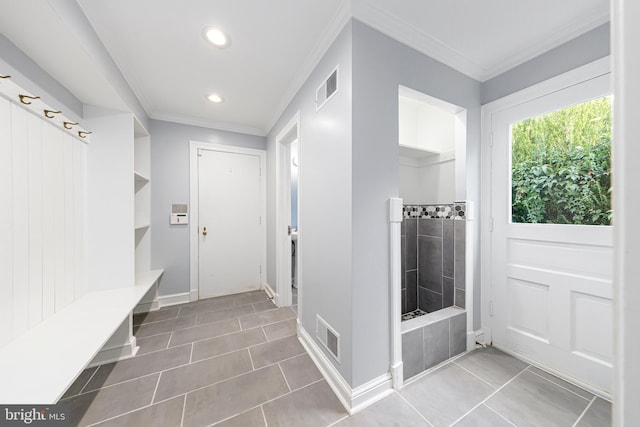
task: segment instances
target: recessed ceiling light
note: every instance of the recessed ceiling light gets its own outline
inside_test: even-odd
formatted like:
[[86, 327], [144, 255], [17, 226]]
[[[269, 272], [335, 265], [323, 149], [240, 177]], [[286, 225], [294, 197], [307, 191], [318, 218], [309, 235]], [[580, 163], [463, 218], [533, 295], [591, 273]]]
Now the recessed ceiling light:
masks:
[[218, 94], [215, 93], [208, 95], [207, 98], [210, 102], [215, 103], [221, 103], [225, 100]]
[[220, 48], [225, 48], [229, 46], [231, 42], [229, 37], [226, 33], [221, 30], [217, 28], [212, 27], [208, 27], [204, 29], [204, 33], [205, 39], [216, 46]]

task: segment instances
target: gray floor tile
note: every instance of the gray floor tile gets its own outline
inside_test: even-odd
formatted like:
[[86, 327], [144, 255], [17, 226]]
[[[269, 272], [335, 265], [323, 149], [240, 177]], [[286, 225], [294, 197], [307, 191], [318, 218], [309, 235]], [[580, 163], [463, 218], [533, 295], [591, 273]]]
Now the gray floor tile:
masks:
[[292, 336], [278, 340], [272, 341], [249, 348], [254, 365], [256, 369], [274, 363], [305, 353], [304, 349], [296, 337]]
[[240, 322], [243, 329], [248, 329], [281, 321], [296, 317], [295, 312], [286, 306], [285, 308], [280, 308], [273, 310], [253, 314], [241, 317]]
[[144, 324], [167, 320], [174, 319], [178, 316], [179, 307], [172, 307], [158, 310], [145, 313], [135, 314], [133, 317], [133, 324], [135, 325]]
[[154, 402], [165, 400], [171, 397], [181, 395], [194, 390], [252, 371], [252, 366], [248, 351], [247, 349], [205, 360], [162, 372], [155, 396]]
[[190, 316], [188, 317], [183, 317], [136, 326], [133, 327], [135, 338], [142, 338], [154, 335], [156, 335], [187, 328], [194, 326], [196, 321], [196, 316]]
[[165, 349], [168, 347], [169, 340], [171, 335], [170, 331], [169, 333], [164, 334], [151, 336], [149, 337], [137, 339], [137, 344], [139, 348], [137, 356]]
[[184, 418], [184, 427], [209, 425], [236, 415], [272, 399], [285, 394], [289, 391], [279, 367], [274, 365], [192, 392], [187, 395]]
[[323, 378], [322, 375], [310, 357], [306, 354], [302, 354], [282, 362], [281, 361], [280, 365], [287, 381], [291, 389], [295, 390], [308, 385]]
[[495, 389], [455, 364], [448, 364], [415, 382], [408, 385], [400, 391], [401, 395], [407, 399], [424, 417], [436, 427], [440, 426], [449, 425], [467, 412], [490, 395]]
[[453, 426], [460, 427], [513, 427], [513, 424], [506, 420], [484, 405], [480, 405], [456, 424]]
[[240, 331], [240, 327], [237, 318], [223, 320], [203, 325], [185, 329], [173, 332], [171, 337], [169, 346], [172, 347], [205, 339]]
[[454, 362], [493, 385], [499, 387], [503, 385], [519, 373], [529, 365], [492, 347], [478, 349], [468, 354], [463, 356]]
[[394, 393], [377, 403], [352, 416], [341, 421], [334, 426], [336, 427], [430, 427], [430, 424], [426, 421], [408, 404], [396, 393]]
[[144, 376], [189, 363], [191, 352], [191, 346], [188, 345], [160, 351], [155, 353], [139, 356], [114, 363], [101, 365], [96, 373], [85, 388], [85, 391], [95, 390], [99, 388]]
[[577, 424], [577, 427], [606, 427], [611, 426], [612, 418], [612, 407], [611, 403], [602, 399], [597, 397]]
[[99, 367], [94, 367], [83, 370], [71, 386], [67, 390], [61, 398], [64, 399], [69, 397], [74, 396], [80, 393], [96, 371]]
[[248, 411], [227, 420], [214, 425], [216, 427], [266, 427], [262, 410], [259, 406]]
[[156, 374], [84, 394], [59, 402], [69, 405], [69, 423], [73, 426], [84, 426], [106, 420], [143, 407], [150, 404], [160, 374]]
[[488, 400], [485, 404], [513, 423], [521, 427], [543, 425], [548, 427], [557, 426], [570, 426], [575, 422], [587, 406], [589, 401], [572, 393], [533, 373], [525, 371]]
[[552, 382], [573, 392], [589, 400], [593, 399], [594, 395], [591, 393], [579, 387], [565, 381], [534, 366], [529, 366], [528, 370]]
[[314, 426], [323, 427], [338, 420], [346, 415], [346, 411], [325, 381], [321, 381], [262, 405], [268, 427]]
[[180, 306], [179, 318], [180, 317], [192, 316], [200, 313], [230, 308], [235, 306], [233, 302], [235, 295], [226, 295], [226, 296], [204, 299], [186, 304]]
[[235, 307], [213, 311], [209, 311], [197, 314], [197, 325], [207, 324], [218, 321], [231, 319], [235, 317], [243, 316], [254, 312], [250, 304], [245, 306]]
[[192, 356], [192, 361], [196, 361], [249, 347], [266, 342], [266, 338], [261, 328], [256, 328], [230, 334], [197, 342], [193, 344], [194, 346]]
[[295, 318], [292, 318], [287, 320], [263, 326], [263, 329], [266, 335], [268, 340], [271, 341], [289, 336], [297, 335], [297, 322]]
[[166, 427], [178, 427], [181, 425], [184, 400], [184, 395], [156, 404], [144, 408], [99, 424], [95, 427], [122, 427], [143, 426]]
[[263, 291], [251, 291], [253, 292], [248, 292], [236, 295], [234, 297], [233, 301], [235, 306], [240, 306], [248, 304], [251, 304], [264, 301], [268, 301], [269, 299], [268, 295]]
[[271, 310], [279, 308], [272, 302], [274, 301], [270, 300], [265, 300], [267, 301], [262, 301], [257, 303], [253, 303], [252, 305], [253, 307], [255, 312], [259, 312]]

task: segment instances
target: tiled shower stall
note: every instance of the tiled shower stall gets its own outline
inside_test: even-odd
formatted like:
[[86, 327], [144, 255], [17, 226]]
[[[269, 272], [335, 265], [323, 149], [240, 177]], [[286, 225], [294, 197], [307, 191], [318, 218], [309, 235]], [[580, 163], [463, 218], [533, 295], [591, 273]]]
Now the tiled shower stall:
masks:
[[408, 378], [466, 350], [465, 274], [466, 228], [465, 202], [459, 202], [452, 204], [428, 205], [404, 205], [403, 210], [403, 220], [401, 230], [401, 251], [402, 311], [403, 315], [402, 332], [404, 377]]

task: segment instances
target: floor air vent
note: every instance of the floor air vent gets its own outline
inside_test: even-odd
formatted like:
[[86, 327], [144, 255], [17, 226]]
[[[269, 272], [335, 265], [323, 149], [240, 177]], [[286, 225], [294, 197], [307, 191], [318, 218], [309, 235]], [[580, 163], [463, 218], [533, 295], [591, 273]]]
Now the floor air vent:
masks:
[[317, 315], [316, 334], [317, 338], [334, 358], [340, 363], [340, 336], [321, 316]]
[[338, 88], [338, 68], [336, 68], [317, 90], [316, 93], [316, 112], [337, 92]]

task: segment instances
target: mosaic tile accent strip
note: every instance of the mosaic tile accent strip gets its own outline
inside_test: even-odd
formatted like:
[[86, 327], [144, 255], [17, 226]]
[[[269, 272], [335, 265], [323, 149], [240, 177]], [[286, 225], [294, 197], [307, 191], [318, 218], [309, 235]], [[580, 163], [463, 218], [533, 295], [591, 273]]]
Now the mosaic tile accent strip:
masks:
[[420, 309], [416, 309], [416, 310], [406, 313], [402, 315], [402, 321], [406, 321], [409, 320], [428, 314], [428, 313]]
[[466, 216], [465, 212], [466, 206], [466, 202], [456, 202], [452, 204], [428, 205], [403, 205], [403, 218], [438, 218], [460, 220], [465, 220]]

